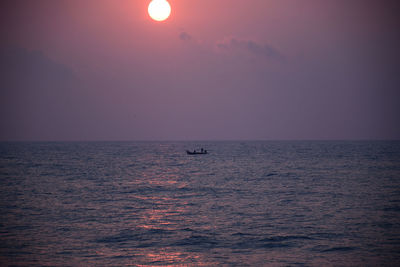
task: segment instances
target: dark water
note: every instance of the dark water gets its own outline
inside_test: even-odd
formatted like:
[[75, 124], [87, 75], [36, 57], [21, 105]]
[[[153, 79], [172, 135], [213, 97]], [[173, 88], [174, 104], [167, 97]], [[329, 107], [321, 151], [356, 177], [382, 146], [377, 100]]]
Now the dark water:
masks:
[[[43, 266], [166, 266], [171, 265], [214, 266], [400, 266], [400, 142], [205, 142], [201, 143], [177, 142], [131, 142], [103, 143], [0, 143], [0, 265]], [[187, 156], [185, 150], [206, 147], [210, 155]]]

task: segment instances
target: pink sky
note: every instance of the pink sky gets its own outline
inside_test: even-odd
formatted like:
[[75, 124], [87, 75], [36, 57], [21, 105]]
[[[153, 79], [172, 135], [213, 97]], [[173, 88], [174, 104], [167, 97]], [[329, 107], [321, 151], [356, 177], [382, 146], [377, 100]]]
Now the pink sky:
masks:
[[172, 16], [165, 22], [153, 22], [147, 15], [148, 0], [42, 0], [28, 1], [1, 1], [1, 93], [0, 140], [140, 140], [247, 139], [396, 139], [400, 138], [399, 101], [399, 67], [398, 4], [394, 1], [329, 0], [325, 1], [263, 0], [171, 0]]

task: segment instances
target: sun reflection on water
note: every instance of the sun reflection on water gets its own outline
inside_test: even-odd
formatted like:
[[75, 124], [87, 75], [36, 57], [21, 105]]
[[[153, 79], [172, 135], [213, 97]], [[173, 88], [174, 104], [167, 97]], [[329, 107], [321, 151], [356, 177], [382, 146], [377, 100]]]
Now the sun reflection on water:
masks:
[[190, 255], [190, 253], [186, 253], [173, 251], [162, 250], [164, 251], [155, 251], [147, 253], [143, 256], [146, 260], [146, 261], [151, 263], [150, 265], [146, 264], [147, 265], [142, 265], [140, 264], [136, 266], [188, 266], [189, 261], [190, 262], [196, 262], [196, 266], [203, 266], [206, 264], [202, 263], [201, 264], [200, 256], [196, 255]]

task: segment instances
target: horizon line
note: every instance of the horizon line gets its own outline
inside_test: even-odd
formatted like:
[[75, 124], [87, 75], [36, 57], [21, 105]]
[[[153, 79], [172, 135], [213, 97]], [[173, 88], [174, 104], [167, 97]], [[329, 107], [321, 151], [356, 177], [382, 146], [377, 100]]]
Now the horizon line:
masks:
[[377, 141], [400, 141], [400, 139], [384, 138], [369, 139], [365, 138], [355, 139], [322, 139], [314, 138], [316, 139], [309, 138], [311, 139], [148, 139], [114, 140], [110, 139], [88, 140], [61, 140], [63, 139], [55, 140], [0, 140], [0, 143], [85, 143], [106, 142], [113, 143], [134, 142], [302, 142], [300, 141], [309, 142], [319, 142], [323, 141], [330, 142], [340, 142], [338, 141], [346, 142], [350, 142]]

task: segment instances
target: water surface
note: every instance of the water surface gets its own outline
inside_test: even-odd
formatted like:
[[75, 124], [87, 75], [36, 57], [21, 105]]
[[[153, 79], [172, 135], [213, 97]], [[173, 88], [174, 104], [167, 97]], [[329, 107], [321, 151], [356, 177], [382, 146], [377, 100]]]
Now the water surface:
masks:
[[[287, 142], [111, 142], [69, 143], [0, 143], [0, 265], [41, 266], [167, 266], [182, 265], [205, 266], [400, 266], [400, 142]], [[203, 147], [209, 151], [208, 155], [188, 156], [185, 151]]]

